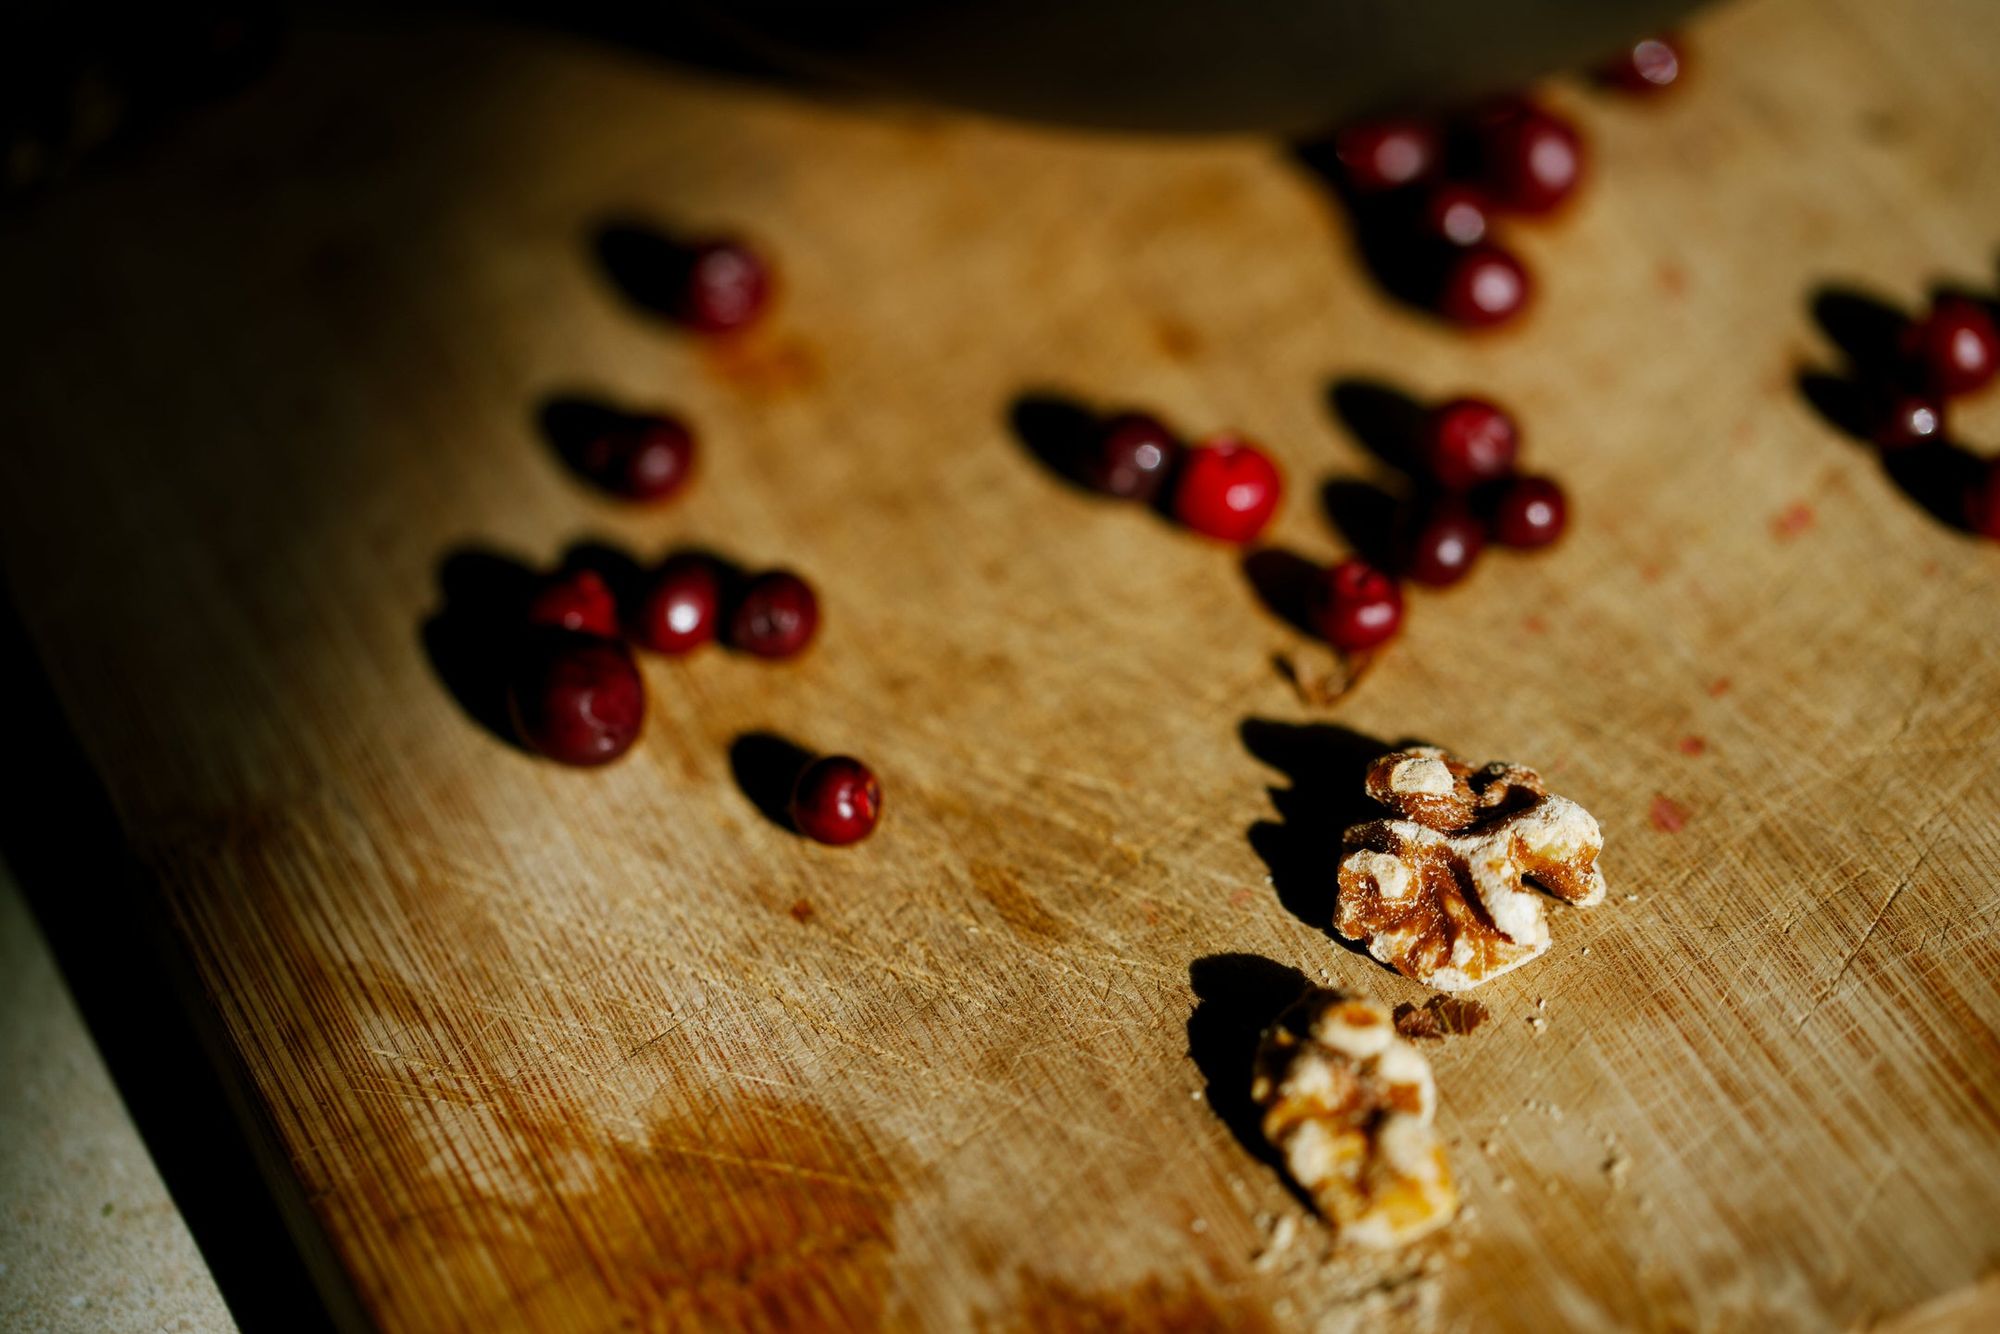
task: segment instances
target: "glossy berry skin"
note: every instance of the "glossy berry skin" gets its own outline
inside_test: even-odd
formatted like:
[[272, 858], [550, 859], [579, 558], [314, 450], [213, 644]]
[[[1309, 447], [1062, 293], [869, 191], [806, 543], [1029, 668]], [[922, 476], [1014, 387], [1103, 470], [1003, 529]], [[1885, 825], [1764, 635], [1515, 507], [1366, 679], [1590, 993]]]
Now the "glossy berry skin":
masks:
[[1107, 422], [1085, 465], [1085, 480], [1095, 489], [1110, 496], [1148, 502], [1156, 497], [1181, 454], [1181, 444], [1160, 421], [1143, 413], [1123, 414]]
[[1945, 418], [1942, 400], [1927, 394], [1891, 389], [1881, 393], [1870, 419], [1870, 436], [1883, 449], [1901, 449], [1943, 438]]
[[1626, 92], [1648, 94], [1661, 92], [1675, 85], [1684, 72], [1684, 56], [1676, 39], [1669, 37], [1651, 37], [1637, 42], [1600, 69], [1601, 82]]
[[1486, 239], [1490, 231], [1490, 206], [1484, 195], [1474, 187], [1458, 182], [1443, 182], [1428, 188], [1417, 212], [1416, 223], [1420, 233], [1452, 246], [1466, 247], [1478, 244]]
[[1526, 213], [1545, 213], [1573, 194], [1584, 172], [1584, 148], [1578, 133], [1568, 121], [1528, 102], [1517, 102], [1490, 109], [1474, 119], [1473, 128], [1481, 164], [1480, 182], [1495, 208]]
[[795, 828], [815, 841], [832, 846], [846, 846], [864, 838], [874, 830], [882, 810], [881, 788], [875, 776], [862, 762], [846, 756], [826, 756], [809, 765], [798, 777], [790, 802], [790, 815]]
[[1969, 488], [1966, 499], [1966, 514], [1968, 525], [1974, 532], [1991, 540], [2000, 541], [2000, 459], [1986, 461], [1984, 476]]
[[755, 322], [766, 309], [773, 285], [768, 265], [758, 253], [738, 240], [714, 239], [687, 246], [681, 292], [676, 306], [681, 321], [699, 332], [715, 334], [735, 332]]
[[1927, 316], [1907, 329], [1905, 349], [1920, 377], [1939, 394], [1949, 396], [1971, 393], [1989, 383], [2000, 370], [2000, 333], [1985, 308], [1978, 302], [1964, 297], [1948, 295], [1937, 298]]
[[1336, 133], [1333, 152], [1340, 165], [1343, 180], [1352, 192], [1364, 195], [1380, 193], [1413, 184], [1432, 175], [1441, 157], [1442, 143], [1438, 128], [1422, 120], [1386, 119], [1354, 124]]
[[1504, 478], [1512, 472], [1519, 449], [1519, 431], [1510, 416], [1491, 402], [1464, 396], [1439, 405], [1427, 415], [1421, 438], [1422, 462], [1430, 477], [1440, 486], [1452, 491], [1467, 491], [1483, 483]]
[[722, 598], [722, 580], [713, 562], [697, 554], [671, 556], [650, 576], [635, 612], [631, 629], [633, 640], [647, 649], [667, 655], [682, 655], [716, 638]]
[[789, 658], [802, 651], [810, 642], [817, 629], [819, 614], [815, 592], [805, 580], [790, 571], [778, 570], [755, 576], [741, 591], [730, 614], [726, 637], [730, 646], [760, 657], [775, 659]]
[[1439, 499], [1420, 515], [1407, 537], [1405, 551], [1405, 571], [1411, 579], [1426, 585], [1440, 587], [1457, 583], [1468, 574], [1486, 542], [1486, 526], [1461, 497], [1449, 496]]
[[1273, 461], [1258, 447], [1236, 436], [1219, 436], [1187, 452], [1178, 473], [1172, 495], [1172, 513], [1178, 521], [1198, 533], [1229, 542], [1246, 543], [1254, 539], [1273, 517], [1282, 496], [1282, 476]]
[[1559, 538], [1566, 526], [1567, 508], [1564, 493], [1552, 479], [1535, 476], [1522, 476], [1505, 483], [1494, 502], [1491, 531], [1494, 538], [1507, 546], [1526, 549], [1547, 546]]
[[646, 700], [644, 687], [628, 646], [613, 640], [545, 628], [532, 632], [520, 645], [510, 678], [508, 698], [510, 714], [519, 739], [533, 751], [563, 764], [588, 767], [609, 763], [628, 751], [642, 731]]
[[1378, 646], [1396, 635], [1403, 618], [1403, 601], [1400, 589], [1390, 576], [1363, 561], [1352, 559], [1337, 563], [1322, 572], [1311, 594], [1310, 617], [1315, 627], [1330, 644], [1344, 652], [1356, 652]]
[[1471, 328], [1491, 327], [1512, 319], [1525, 307], [1531, 294], [1531, 283], [1525, 268], [1509, 251], [1487, 242], [1455, 252], [1447, 258], [1435, 305], [1440, 316], [1454, 323]]
[[546, 578], [530, 599], [526, 612], [526, 621], [531, 625], [555, 628], [612, 639], [618, 635], [618, 609], [614, 595], [601, 576], [593, 569], [563, 570]]
[[587, 476], [608, 491], [633, 501], [654, 502], [668, 498], [685, 484], [691, 471], [694, 454], [694, 437], [682, 422], [663, 415], [632, 417], [610, 425], [582, 443], [576, 452], [576, 465]]

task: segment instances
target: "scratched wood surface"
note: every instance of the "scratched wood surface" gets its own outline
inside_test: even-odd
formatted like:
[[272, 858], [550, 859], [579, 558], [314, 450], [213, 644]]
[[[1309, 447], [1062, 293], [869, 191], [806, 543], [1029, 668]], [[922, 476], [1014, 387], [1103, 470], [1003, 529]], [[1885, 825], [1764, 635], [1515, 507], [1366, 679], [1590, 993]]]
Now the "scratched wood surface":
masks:
[[[1699, 79], [1655, 106], [1559, 86], [1598, 149], [1599, 175], [1570, 217], [1517, 235], [1545, 290], [1518, 333], [1467, 341], [1386, 300], [1356, 263], [1339, 213], [1273, 144], [1075, 137], [729, 84], [579, 41], [467, 27], [299, 31], [272, 80], [4, 224], [4, 562], [22, 612], [325, 1234], [365, 1307], [387, 1330], [882, 1326], [1676, 1328], [1977, 1327], [2000, 1255], [2000, 592], [2000, 551], [1941, 526], [1795, 391], [1800, 371], [1839, 366], [1810, 303], [1843, 284], [1913, 303], [1930, 282], [2000, 283], [2000, 7], [1754, 0], [1698, 24]], [[1242, 1137], [1249, 1042], [1304, 978], [1411, 1002], [1424, 992], [1328, 938], [1330, 856], [1365, 744], [1410, 735], [1540, 765], [1606, 827], [1610, 901], [1554, 914], [1555, 950], [1478, 993], [1493, 1021], [1434, 1048], [1446, 1134], [1473, 1208], [1442, 1237], [1384, 1261], [1345, 1260]], [[1292, 484], [1273, 542], [1316, 561], [1346, 549], [1318, 501], [1324, 482], [1384, 475], [1328, 401], [1332, 385], [1373, 379], [1422, 397], [1471, 388], [1511, 403], [1577, 505], [1572, 533], [1543, 558], [1491, 557], [1459, 591], [1414, 595], [1407, 635], [1341, 700], [1316, 704], [1273, 665], [1331, 666], [1259, 601], [1235, 554], [1065, 486], [1010, 431], [1024, 394], [1153, 406], [1193, 431], [1238, 426], [1270, 444]], [[647, 557], [690, 543], [814, 576], [827, 614], [811, 655], [779, 667], [717, 652], [645, 665], [653, 710], [642, 746], [608, 772], [568, 772], [522, 755], [461, 706], [427, 650], [506, 559], [543, 564], [583, 540]], [[784, 299], [770, 328], [724, 353], [635, 309], [600, 268], [590, 238], [611, 217], [749, 229], [783, 262]], [[573, 393], [682, 410], [703, 433], [698, 482], [665, 510], [625, 510], [577, 485], [538, 436], [538, 406]], [[731, 763], [737, 739], [763, 731], [869, 758], [888, 789], [883, 827], [855, 850], [813, 847], [760, 816]], [[1965, 438], [2000, 445], [2000, 400], [1961, 413]]]

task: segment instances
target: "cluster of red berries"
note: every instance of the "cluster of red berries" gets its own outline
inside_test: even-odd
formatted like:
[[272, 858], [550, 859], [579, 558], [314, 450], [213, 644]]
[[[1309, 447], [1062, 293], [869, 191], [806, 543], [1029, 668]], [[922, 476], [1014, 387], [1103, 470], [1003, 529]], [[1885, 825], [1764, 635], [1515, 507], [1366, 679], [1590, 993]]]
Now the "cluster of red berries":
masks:
[[509, 710], [522, 742], [544, 756], [570, 765], [595, 766], [619, 758], [635, 743], [643, 723], [646, 695], [629, 647], [635, 645], [668, 655], [681, 655], [715, 639], [761, 658], [795, 656], [808, 645], [818, 625], [818, 602], [809, 584], [791, 571], [771, 571], [742, 580], [720, 562], [697, 553], [672, 556], [647, 575], [632, 595], [622, 600], [599, 571], [581, 566], [547, 575], [526, 606], [524, 647], [508, 683]]
[[[1988, 305], [1968, 296], [1948, 294], [1937, 297], [1926, 316], [1907, 327], [1903, 344], [1906, 391], [1889, 395], [1890, 407], [1878, 427], [1877, 441], [1889, 449], [1946, 437], [1945, 403], [1948, 399], [1973, 393], [1990, 385], [2000, 373], [2000, 330]], [[1975, 480], [1968, 485], [1964, 500], [1966, 524], [1976, 533], [2000, 541], [2000, 458], [1985, 459]]]
[[1937, 293], [1926, 312], [1911, 320], [1890, 306], [1852, 295], [1830, 297], [1820, 319], [1846, 348], [1852, 362], [1847, 379], [1814, 374], [1804, 377], [1805, 390], [1833, 422], [1880, 447], [1890, 474], [1938, 516], [2000, 541], [2000, 459], [1982, 459], [1950, 440], [1948, 402], [1981, 391], [2000, 377], [2000, 323], [1991, 304], [1959, 291]]
[[1189, 447], [1156, 417], [1142, 413], [1125, 413], [1112, 417], [1091, 433], [1074, 463], [1079, 479], [1102, 494], [1161, 506], [1167, 514], [1192, 531], [1227, 542], [1248, 543], [1262, 532], [1276, 512], [1283, 493], [1283, 478], [1273, 459], [1254, 442], [1233, 433], [1216, 434]]
[[[1333, 135], [1329, 165], [1356, 218], [1364, 247], [1391, 286], [1455, 324], [1476, 329], [1506, 323], [1527, 307], [1534, 287], [1531, 276], [1518, 257], [1496, 237], [1496, 218], [1503, 214], [1534, 216], [1550, 213], [1574, 193], [1585, 173], [1586, 153], [1582, 136], [1567, 119], [1524, 97], [1495, 100], [1447, 119], [1385, 118], [1351, 125]], [[1605, 81], [1626, 89], [1660, 90], [1678, 79], [1681, 59], [1669, 40], [1656, 38], [1637, 43], [1605, 69]]]
[[[671, 556], [637, 580], [623, 598], [600, 570], [579, 564], [543, 577], [523, 610], [523, 631], [507, 684], [508, 714], [521, 741], [535, 752], [562, 763], [587, 767], [609, 763], [627, 752], [641, 735], [646, 708], [646, 691], [632, 652], [634, 646], [676, 657], [712, 641], [766, 659], [790, 658], [807, 648], [819, 623], [817, 598], [805, 579], [784, 569], [743, 576], [718, 559], [694, 552]], [[791, 817], [798, 830], [825, 844], [850, 844], [872, 831], [881, 807], [880, 786], [865, 766], [848, 757], [830, 756], [803, 767], [792, 792]]]
[[1582, 137], [1568, 120], [1524, 98], [1490, 103], [1445, 124], [1401, 117], [1350, 125], [1335, 136], [1332, 146], [1342, 185], [1376, 254], [1395, 253], [1396, 282], [1448, 321], [1475, 329], [1503, 324], [1525, 309], [1532, 294], [1532, 279], [1519, 258], [1496, 238], [1496, 217], [1504, 213], [1546, 215], [1575, 191], [1586, 167]]
[[1396, 572], [1386, 571], [1360, 559], [1348, 559], [1323, 571], [1312, 587], [1307, 613], [1315, 629], [1333, 646], [1349, 653], [1377, 647], [1394, 636], [1403, 621], [1403, 600], [1395, 572], [1427, 586], [1444, 587], [1463, 579], [1489, 540], [1522, 550], [1546, 547], [1558, 539], [1566, 526], [1568, 509], [1563, 489], [1549, 477], [1517, 473], [1521, 432], [1508, 413], [1486, 401], [1465, 396], [1442, 404], [1427, 412], [1416, 449], [1423, 472], [1420, 501], [1402, 535]]
[[599, 571], [585, 567], [562, 570], [547, 577], [531, 599], [525, 616], [529, 624], [547, 626], [608, 639], [624, 637], [640, 647], [673, 657], [715, 640], [758, 657], [774, 659], [792, 657], [808, 646], [818, 625], [818, 604], [810, 584], [790, 570], [773, 570], [744, 578], [718, 559], [699, 553], [682, 553], [668, 558], [651, 572], [625, 606]]
[[1874, 379], [1868, 426], [1873, 440], [1884, 449], [1902, 449], [1946, 437], [1946, 400], [1981, 390], [2000, 373], [2000, 334], [1986, 305], [1969, 296], [1948, 293], [1937, 296], [1924, 316], [1903, 326], [1895, 361], [1884, 367], [1868, 369]]
[[[809, 646], [820, 622], [817, 596], [805, 578], [783, 568], [747, 575], [704, 553], [680, 553], [618, 588], [598, 569], [576, 564], [544, 577], [528, 598], [507, 684], [507, 713], [520, 740], [533, 751], [564, 764], [595, 767], [618, 759], [635, 744], [643, 728], [647, 694], [632, 648], [678, 657], [713, 641], [766, 660], [790, 658]], [[636, 237], [640, 262], [623, 264], [622, 280], [645, 303], [703, 334], [727, 334], [746, 328], [761, 316], [771, 295], [770, 269], [756, 252], [738, 241], [714, 240], [681, 245], [630, 232], [625, 252], [629, 258]], [[592, 404], [567, 403], [571, 418], [550, 423], [571, 466], [608, 492], [640, 503], [663, 500], [681, 490], [690, 475], [695, 449], [693, 431], [669, 414], [622, 414]], [[879, 783], [863, 764], [846, 756], [826, 756], [803, 767], [793, 787], [789, 813], [797, 830], [825, 844], [849, 844], [871, 833], [882, 809]]]

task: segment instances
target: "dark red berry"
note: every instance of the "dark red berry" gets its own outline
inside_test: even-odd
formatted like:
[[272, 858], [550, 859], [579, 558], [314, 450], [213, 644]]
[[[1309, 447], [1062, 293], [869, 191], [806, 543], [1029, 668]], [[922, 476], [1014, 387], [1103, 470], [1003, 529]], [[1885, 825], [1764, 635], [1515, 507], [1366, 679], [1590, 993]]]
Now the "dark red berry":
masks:
[[815, 841], [832, 846], [843, 846], [859, 841], [873, 831], [880, 815], [882, 803], [880, 787], [875, 775], [860, 761], [844, 756], [828, 756], [815, 761], [800, 774], [791, 797], [790, 812], [795, 828]]
[[1314, 587], [1310, 612], [1312, 621], [1324, 638], [1341, 651], [1353, 652], [1374, 647], [1390, 639], [1399, 629], [1403, 615], [1403, 600], [1399, 587], [1390, 576], [1363, 561], [1354, 558], [1337, 563], [1323, 572]]
[[1464, 397], [1444, 403], [1428, 413], [1422, 438], [1423, 463], [1433, 480], [1449, 490], [1462, 491], [1507, 476], [1513, 469], [1519, 447], [1518, 431], [1512, 419], [1499, 407], [1478, 398]]
[[518, 736], [531, 749], [560, 763], [579, 766], [603, 765], [623, 755], [640, 735], [645, 711], [645, 689], [628, 647], [621, 642], [560, 630], [540, 629], [523, 641], [509, 681], [509, 709]]
[[572, 569], [558, 572], [546, 578], [530, 600], [526, 614], [527, 623], [611, 638], [618, 634], [618, 610], [615, 597], [601, 576], [592, 569]]
[[1409, 533], [1405, 554], [1405, 569], [1410, 578], [1430, 586], [1452, 585], [1466, 576], [1486, 542], [1485, 525], [1461, 497], [1447, 496], [1436, 501], [1419, 518]]
[[1947, 294], [1938, 298], [1925, 318], [1912, 325], [1906, 332], [1906, 352], [1930, 387], [1945, 396], [1965, 394], [1985, 386], [2000, 369], [2000, 336], [1990, 315], [1978, 301]]
[[790, 571], [779, 570], [758, 575], [744, 587], [729, 618], [727, 641], [733, 647], [764, 658], [787, 658], [803, 650], [813, 638], [819, 619], [817, 599], [809, 583]]
[[1540, 214], [1553, 208], [1575, 191], [1584, 170], [1584, 149], [1578, 133], [1568, 121], [1531, 103], [1513, 101], [1475, 116], [1473, 124], [1481, 166], [1481, 183], [1495, 208]]
[[1471, 186], [1456, 182], [1444, 182], [1432, 186], [1426, 193], [1417, 215], [1417, 226], [1422, 233], [1454, 246], [1466, 247], [1478, 244], [1487, 237], [1489, 230], [1489, 206], [1483, 194]]
[[610, 424], [583, 442], [575, 453], [578, 469], [605, 489], [634, 501], [658, 501], [677, 491], [686, 482], [693, 462], [694, 442], [690, 431], [678, 420], [662, 415], [628, 417]]
[[1669, 37], [1651, 37], [1639, 41], [1600, 68], [1600, 81], [1624, 91], [1638, 93], [1657, 93], [1672, 86], [1682, 77], [1684, 58], [1676, 39]]
[[711, 240], [690, 245], [687, 250], [684, 283], [678, 306], [680, 317], [687, 325], [706, 333], [725, 333], [742, 329], [757, 320], [767, 305], [772, 285], [769, 268], [760, 255], [743, 243], [730, 240]]
[[1884, 449], [1905, 448], [1943, 437], [1944, 413], [1942, 400], [1927, 394], [1895, 389], [1883, 390], [1871, 420], [1871, 438]]
[[1549, 545], [1560, 536], [1566, 524], [1566, 501], [1562, 489], [1550, 478], [1522, 475], [1505, 484], [1495, 502], [1491, 531], [1496, 540], [1510, 547], [1533, 548]]
[[1191, 530], [1226, 541], [1244, 543], [1256, 538], [1274, 514], [1282, 495], [1282, 478], [1275, 464], [1260, 448], [1239, 437], [1222, 434], [1187, 452], [1178, 474], [1172, 498], [1173, 515]]
[[1532, 292], [1529, 277], [1522, 265], [1511, 253], [1496, 245], [1484, 243], [1455, 252], [1447, 261], [1437, 300], [1438, 313], [1452, 322], [1471, 327], [1485, 327], [1499, 324], [1513, 318], [1526, 304]]
[[1093, 488], [1110, 495], [1145, 502], [1154, 499], [1178, 458], [1182, 448], [1168, 428], [1151, 416], [1135, 413], [1118, 416], [1107, 423], [1086, 465], [1086, 479]]
[[1429, 176], [1435, 169], [1441, 153], [1441, 138], [1436, 127], [1420, 120], [1386, 119], [1354, 124], [1336, 133], [1333, 147], [1347, 185], [1357, 194], [1373, 194], [1412, 184]]
[[2000, 541], [2000, 458], [1986, 462], [1984, 476], [1970, 487], [1966, 499], [1966, 514], [1968, 523], [1974, 532], [1993, 540]]
[[672, 557], [661, 564], [648, 581], [633, 619], [632, 635], [639, 644], [654, 651], [672, 655], [684, 654], [716, 638], [721, 598], [721, 579], [714, 563], [703, 556], [687, 554]]

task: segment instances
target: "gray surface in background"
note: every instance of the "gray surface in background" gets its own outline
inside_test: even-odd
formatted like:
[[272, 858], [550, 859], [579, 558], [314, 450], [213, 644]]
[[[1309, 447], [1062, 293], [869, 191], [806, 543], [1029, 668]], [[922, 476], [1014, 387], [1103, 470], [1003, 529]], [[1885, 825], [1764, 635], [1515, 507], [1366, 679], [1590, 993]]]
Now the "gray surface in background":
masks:
[[0, 1068], [7, 1076], [0, 1080], [0, 1329], [27, 1331], [234, 1331], [236, 1326], [110, 1078], [10, 872], [0, 865]]

